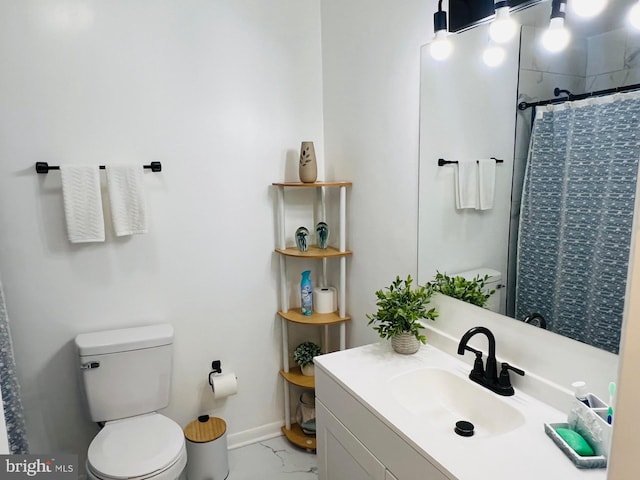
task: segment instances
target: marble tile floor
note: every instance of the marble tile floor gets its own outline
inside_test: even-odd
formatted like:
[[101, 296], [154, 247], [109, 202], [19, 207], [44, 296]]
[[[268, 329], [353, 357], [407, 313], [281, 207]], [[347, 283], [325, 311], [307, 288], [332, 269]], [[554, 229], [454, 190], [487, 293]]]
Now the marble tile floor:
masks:
[[317, 480], [317, 459], [315, 454], [299, 448], [288, 442], [284, 436], [274, 438], [241, 447], [229, 451], [228, 459], [230, 472], [226, 480]]

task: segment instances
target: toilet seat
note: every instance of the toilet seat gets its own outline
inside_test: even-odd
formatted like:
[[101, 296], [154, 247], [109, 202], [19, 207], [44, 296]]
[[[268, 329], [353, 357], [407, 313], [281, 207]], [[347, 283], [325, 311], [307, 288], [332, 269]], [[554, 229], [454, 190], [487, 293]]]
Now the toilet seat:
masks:
[[160, 478], [161, 474], [168, 470], [175, 470], [181, 465], [178, 475], [186, 462], [186, 452], [184, 436], [181, 427], [170, 419], [160, 414], [153, 413], [140, 416], [108, 422], [90, 444], [87, 456], [87, 466], [89, 471], [98, 478], [110, 480]]

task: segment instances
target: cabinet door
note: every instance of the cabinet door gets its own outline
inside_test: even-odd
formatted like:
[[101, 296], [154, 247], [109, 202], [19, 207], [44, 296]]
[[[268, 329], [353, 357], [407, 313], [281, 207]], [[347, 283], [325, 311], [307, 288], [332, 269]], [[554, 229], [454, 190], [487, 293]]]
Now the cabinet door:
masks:
[[317, 449], [319, 480], [385, 480], [385, 467], [349, 431], [326, 408], [321, 402], [316, 401]]

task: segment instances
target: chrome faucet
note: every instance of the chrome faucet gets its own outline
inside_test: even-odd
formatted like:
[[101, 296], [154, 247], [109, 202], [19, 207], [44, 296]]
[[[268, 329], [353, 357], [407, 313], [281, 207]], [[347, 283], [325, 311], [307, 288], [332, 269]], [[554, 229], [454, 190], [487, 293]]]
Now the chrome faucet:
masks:
[[[466, 350], [473, 352], [476, 356], [473, 369], [468, 376], [471, 380], [500, 395], [506, 396], [510, 396], [514, 394], [514, 390], [511, 384], [509, 374], [509, 369], [522, 376], [526, 373], [525, 372], [504, 362], [501, 365], [501, 371], [499, 377], [497, 371], [497, 364], [495, 354], [495, 338], [492, 332], [487, 328], [482, 326], [478, 326], [470, 329], [463, 335], [459, 343], [457, 353], [463, 356]], [[485, 365], [483, 365], [482, 358], [482, 352], [466, 345], [470, 339], [479, 332], [487, 337], [489, 350]]]

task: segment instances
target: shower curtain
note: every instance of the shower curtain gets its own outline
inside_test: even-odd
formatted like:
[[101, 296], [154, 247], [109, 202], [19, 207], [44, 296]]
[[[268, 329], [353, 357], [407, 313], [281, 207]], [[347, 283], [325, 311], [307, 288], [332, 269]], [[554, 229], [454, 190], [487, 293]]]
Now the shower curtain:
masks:
[[536, 111], [525, 175], [520, 216], [516, 288], [516, 318], [521, 320], [533, 313], [542, 313], [550, 330], [617, 354], [623, 313], [640, 149], [640, 92], [632, 92], [543, 107]]
[[10, 454], [28, 454], [28, 446], [19, 386], [16, 375], [16, 370], [8, 318], [2, 285], [0, 282], [0, 384], [9, 448]]

